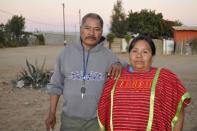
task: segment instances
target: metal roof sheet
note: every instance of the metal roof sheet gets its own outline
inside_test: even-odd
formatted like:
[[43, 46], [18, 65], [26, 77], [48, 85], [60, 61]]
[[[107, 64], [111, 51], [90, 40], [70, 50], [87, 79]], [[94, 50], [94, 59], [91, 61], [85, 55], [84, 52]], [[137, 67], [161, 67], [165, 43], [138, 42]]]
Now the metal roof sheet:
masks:
[[193, 31], [197, 31], [197, 26], [173, 26], [173, 29], [176, 30], [186, 30]]

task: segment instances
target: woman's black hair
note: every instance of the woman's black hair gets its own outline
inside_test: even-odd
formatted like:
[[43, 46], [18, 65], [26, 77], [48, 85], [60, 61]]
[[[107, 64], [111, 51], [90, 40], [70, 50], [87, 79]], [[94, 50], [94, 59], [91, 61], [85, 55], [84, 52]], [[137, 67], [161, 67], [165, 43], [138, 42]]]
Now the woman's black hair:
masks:
[[135, 37], [131, 42], [129, 46], [129, 50], [128, 48], [129, 54], [131, 50], [139, 40], [143, 40], [147, 42], [148, 43], [150, 47], [152, 52], [152, 56], [154, 56], [156, 53], [156, 49], [155, 45], [153, 41], [150, 37], [142, 35], [138, 35], [140, 36]]

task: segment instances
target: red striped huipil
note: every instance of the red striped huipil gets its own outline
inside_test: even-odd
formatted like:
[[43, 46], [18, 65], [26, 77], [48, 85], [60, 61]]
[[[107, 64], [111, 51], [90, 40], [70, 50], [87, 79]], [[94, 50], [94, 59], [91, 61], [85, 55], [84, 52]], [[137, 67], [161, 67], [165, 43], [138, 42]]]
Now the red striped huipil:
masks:
[[[100, 127], [104, 130], [109, 131], [143, 131], [147, 130], [156, 131], [170, 131], [174, 126], [181, 108], [186, 106], [189, 102], [190, 96], [174, 73], [166, 69], [157, 70], [156, 68], [152, 68], [147, 72], [134, 72], [130, 73], [126, 67], [117, 81], [109, 78], [106, 83], [98, 106], [98, 119]], [[155, 82], [155, 89], [153, 86]], [[158, 74], [156, 76], [156, 70]], [[152, 118], [150, 117], [152, 112]]]

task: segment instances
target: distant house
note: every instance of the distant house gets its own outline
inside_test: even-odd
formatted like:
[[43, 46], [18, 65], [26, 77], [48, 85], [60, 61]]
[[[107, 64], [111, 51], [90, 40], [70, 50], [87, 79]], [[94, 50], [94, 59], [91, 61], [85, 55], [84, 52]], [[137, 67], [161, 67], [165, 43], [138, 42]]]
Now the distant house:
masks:
[[189, 41], [195, 38], [197, 38], [197, 26], [173, 26], [174, 32], [174, 36], [175, 48], [175, 52], [179, 54], [186, 54], [191, 52], [190, 49], [189, 45]]

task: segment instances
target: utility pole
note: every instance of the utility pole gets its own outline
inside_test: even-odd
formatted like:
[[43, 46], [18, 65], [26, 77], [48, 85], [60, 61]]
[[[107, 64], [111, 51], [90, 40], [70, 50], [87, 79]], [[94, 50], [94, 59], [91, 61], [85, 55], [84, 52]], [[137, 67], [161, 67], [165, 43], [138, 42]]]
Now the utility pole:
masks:
[[66, 40], [65, 35], [66, 35], [65, 32], [65, 20], [64, 7], [64, 3], [62, 4], [63, 8], [63, 23], [64, 29], [63, 27], [64, 31], [64, 44], [66, 44], [65, 41]]
[[79, 9], [79, 28], [81, 25], [81, 9]]

